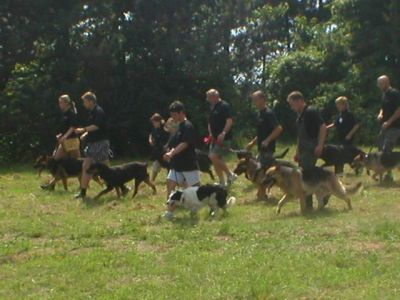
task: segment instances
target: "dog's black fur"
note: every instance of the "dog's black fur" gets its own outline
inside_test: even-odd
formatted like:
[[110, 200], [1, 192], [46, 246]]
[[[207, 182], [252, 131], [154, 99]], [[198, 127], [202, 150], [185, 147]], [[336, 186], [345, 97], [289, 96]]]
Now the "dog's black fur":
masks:
[[214, 192], [216, 195], [217, 204], [219, 208], [223, 209], [226, 207], [227, 203], [227, 198], [228, 194], [227, 189], [219, 185], [206, 184], [200, 186], [196, 193], [199, 200], [201, 201], [206, 198], [210, 197]]
[[335, 173], [339, 173], [343, 172], [344, 165], [349, 164], [354, 170], [357, 175], [359, 174], [360, 170], [356, 168], [352, 164], [355, 158], [359, 155], [365, 155], [365, 152], [359, 148], [351, 145], [338, 145], [328, 144], [324, 146], [322, 154], [320, 158], [325, 162], [321, 167], [335, 166]]
[[136, 196], [138, 189], [139, 185], [144, 182], [152, 188], [155, 195], [156, 189], [153, 183], [150, 182], [149, 175], [147, 171], [147, 163], [137, 162], [132, 162], [117, 166], [110, 167], [102, 163], [95, 163], [90, 166], [87, 172], [93, 175], [97, 175], [104, 180], [106, 184], [106, 188], [98, 194], [95, 198], [96, 199], [114, 189], [116, 189], [118, 197], [120, 196], [120, 192], [124, 184], [135, 178], [135, 182], [134, 191], [132, 198]]
[[[204, 173], [206, 173], [210, 176], [211, 180], [215, 180], [214, 173], [213, 175], [212, 168], [212, 163], [207, 153], [201, 150], [197, 149], [195, 149], [196, 156], [199, 167], [199, 170]], [[159, 162], [162, 167], [168, 170], [171, 169], [171, 164], [163, 159], [163, 154], [164, 156], [165, 152], [158, 155], [156, 160]]]

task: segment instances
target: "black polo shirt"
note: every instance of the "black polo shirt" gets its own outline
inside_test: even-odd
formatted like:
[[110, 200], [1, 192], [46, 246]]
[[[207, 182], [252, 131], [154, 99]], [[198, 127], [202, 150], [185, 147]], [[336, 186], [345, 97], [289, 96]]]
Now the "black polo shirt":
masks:
[[88, 126], [93, 125], [97, 126], [98, 128], [97, 130], [90, 132], [88, 132], [87, 141], [88, 143], [92, 143], [107, 139], [107, 134], [106, 130], [107, 128], [107, 123], [106, 116], [103, 109], [99, 106], [97, 105], [89, 112], [88, 125]]
[[347, 110], [345, 110], [339, 114], [334, 124], [337, 131], [338, 137], [339, 137], [341, 141], [345, 141], [345, 139], [348, 134], [354, 127], [354, 126], [358, 124], [358, 120], [356, 118], [353, 113], [352, 113]]
[[264, 140], [272, 133], [275, 128], [279, 126], [279, 123], [274, 112], [270, 109], [266, 107], [258, 112], [257, 115], [257, 142], [259, 151], [261, 150], [271, 152], [275, 152], [275, 140], [270, 142], [267, 148], [263, 149], [261, 145]]
[[[71, 127], [76, 128], [78, 125], [77, 119], [77, 115], [72, 109], [66, 110], [68, 111], [63, 112], [61, 120], [61, 125], [59, 129], [59, 134], [60, 134], [64, 135]], [[74, 132], [68, 137], [74, 137], [76, 136]]]
[[[215, 106], [211, 108], [211, 112], [209, 118], [209, 123], [211, 131], [212, 136], [216, 139], [217, 138], [219, 134], [221, 134], [225, 127], [227, 119], [232, 118], [230, 106], [228, 103], [223, 100], [218, 101]], [[225, 135], [225, 140], [230, 140], [232, 137], [232, 129]]]
[[297, 121], [297, 125], [299, 129], [304, 125], [308, 138], [309, 138], [313, 140], [318, 138], [320, 126], [325, 123], [324, 122], [320, 113], [317, 108], [310, 106], [306, 106], [302, 113], [298, 116]]
[[178, 130], [168, 143], [170, 149], [177, 147], [181, 143], [187, 143], [188, 147], [184, 150], [173, 157], [171, 161], [172, 165], [172, 168], [176, 171], [180, 172], [198, 170], [198, 165], [196, 156], [195, 151], [195, 130], [191, 122], [186, 120], [179, 124]]
[[[395, 112], [400, 106], [400, 94], [397, 90], [393, 88], [388, 88], [390, 89], [383, 94], [383, 95], [381, 108], [383, 113], [383, 117], [382, 122], [386, 122]], [[398, 119], [392, 124], [391, 124], [390, 128], [400, 128], [400, 119]]]

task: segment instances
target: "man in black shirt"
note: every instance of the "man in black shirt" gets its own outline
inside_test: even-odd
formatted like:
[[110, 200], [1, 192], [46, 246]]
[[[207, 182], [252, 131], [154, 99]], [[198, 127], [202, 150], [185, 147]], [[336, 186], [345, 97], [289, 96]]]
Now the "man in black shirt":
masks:
[[[101, 162], [109, 165], [109, 157], [110, 145], [106, 133], [106, 117], [104, 111], [97, 103], [96, 95], [91, 92], [87, 92], [82, 96], [83, 104], [89, 112], [88, 123], [89, 125], [83, 128], [79, 128], [75, 129], [75, 133], [86, 139], [87, 145], [85, 152], [86, 156], [84, 160], [82, 170], [81, 189], [80, 193], [76, 195], [76, 198], [82, 198], [86, 197], [86, 192], [91, 176], [86, 171], [90, 166], [92, 162]], [[127, 192], [126, 188], [123, 192]]]
[[336, 99], [335, 101], [339, 114], [335, 122], [327, 126], [327, 129], [335, 128], [337, 132], [340, 144], [345, 145], [353, 145], [354, 135], [360, 127], [360, 125], [353, 113], [349, 111], [349, 106], [347, 97], [341, 96]]
[[[209, 155], [220, 182], [221, 185], [230, 184], [238, 177], [232, 172], [224, 161], [223, 156], [228, 153], [231, 147], [233, 119], [231, 113], [229, 104], [221, 99], [218, 91], [214, 89], [210, 89], [206, 94], [207, 99], [211, 106], [211, 110], [208, 122], [208, 127], [209, 133], [212, 138]], [[225, 174], [227, 179], [225, 182]]]
[[[391, 86], [389, 76], [383, 75], [378, 78], [377, 82], [378, 86], [383, 92], [382, 99], [381, 108], [377, 118], [378, 121], [381, 125], [381, 131], [378, 137], [378, 146], [380, 151], [387, 152], [392, 152], [397, 142], [400, 137], [400, 93], [395, 89]], [[385, 181], [393, 181], [393, 178], [390, 172], [385, 176]]]
[[267, 100], [265, 94], [261, 91], [257, 91], [251, 95], [255, 105], [258, 110], [257, 117], [257, 134], [255, 138], [247, 145], [247, 148], [250, 149], [257, 143], [259, 153], [258, 158], [261, 164], [261, 165], [265, 165], [273, 155], [275, 151], [275, 142], [283, 130], [276, 117], [274, 112], [267, 106], [266, 102]]
[[175, 101], [169, 106], [171, 116], [179, 125], [178, 131], [174, 135], [168, 143], [169, 151], [164, 155], [164, 159], [169, 162], [171, 162], [171, 169], [167, 177], [167, 198], [170, 194], [179, 184], [183, 187], [195, 186], [200, 184], [200, 175], [195, 150], [195, 131], [191, 122], [187, 120], [184, 105], [179, 101]]
[[[327, 128], [318, 110], [311, 106], [307, 106], [304, 96], [300, 92], [296, 91], [289, 94], [288, 99], [289, 104], [292, 110], [297, 113], [298, 117], [297, 119], [298, 137], [297, 147], [295, 157], [295, 161], [298, 162], [301, 168], [306, 169], [315, 166], [318, 158], [322, 153], [327, 133]], [[308, 209], [312, 209], [312, 195], [306, 198], [306, 206]], [[327, 202], [327, 198], [325, 202]]]

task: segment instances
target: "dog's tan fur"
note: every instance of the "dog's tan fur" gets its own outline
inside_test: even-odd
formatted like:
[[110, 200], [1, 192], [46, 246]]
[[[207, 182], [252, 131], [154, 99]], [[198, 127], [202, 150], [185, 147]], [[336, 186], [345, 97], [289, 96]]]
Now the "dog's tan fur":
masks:
[[358, 183], [354, 186], [346, 189], [342, 183], [333, 172], [324, 180], [319, 181], [316, 185], [311, 186], [304, 182], [301, 168], [294, 168], [278, 165], [270, 168], [266, 171], [265, 180], [266, 183], [273, 181], [284, 193], [284, 195], [279, 202], [276, 212], [279, 214], [283, 205], [291, 198], [296, 198], [300, 200], [300, 209], [303, 214], [306, 210], [305, 200], [307, 195], [315, 194], [318, 201], [318, 209], [322, 209], [324, 206], [324, 198], [328, 195], [333, 195], [345, 201], [349, 209], [352, 209], [351, 201], [348, 195], [356, 192], [360, 187], [362, 183]]

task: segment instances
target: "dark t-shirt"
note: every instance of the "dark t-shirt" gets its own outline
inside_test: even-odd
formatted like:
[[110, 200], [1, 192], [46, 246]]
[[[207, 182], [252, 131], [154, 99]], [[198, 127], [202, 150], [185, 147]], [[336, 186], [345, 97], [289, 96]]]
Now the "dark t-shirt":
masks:
[[353, 113], [352, 113], [347, 110], [345, 110], [339, 114], [334, 124], [336, 128], [339, 139], [344, 142], [347, 135], [354, 127], [358, 122], [356, 118]]
[[[71, 109], [67, 110], [69, 111], [63, 112], [61, 121], [61, 125], [59, 129], [59, 134], [61, 134], [63, 135], [72, 127], [76, 128], [78, 125], [77, 118], [77, 114]], [[75, 133], [73, 133], [68, 137], [76, 137]]]
[[[211, 112], [209, 118], [209, 122], [212, 136], [216, 139], [218, 135], [222, 133], [226, 124], [227, 119], [232, 118], [230, 106], [227, 102], [226, 102], [222, 100], [218, 102], [217, 102], [215, 106], [211, 108]], [[226, 133], [225, 140], [229, 140], [232, 139], [232, 128], [230, 131]]]
[[89, 112], [88, 125], [88, 126], [93, 125], [97, 126], [98, 128], [99, 129], [91, 132], [88, 132], [87, 141], [88, 143], [92, 143], [107, 139], [107, 132], [106, 134], [107, 125], [106, 116], [103, 109], [99, 106], [97, 105]]
[[177, 147], [181, 143], [187, 143], [188, 147], [184, 150], [173, 157], [171, 161], [173, 169], [178, 172], [198, 170], [198, 165], [196, 156], [195, 151], [195, 130], [191, 122], [186, 120], [179, 124], [178, 130], [168, 143], [169, 148], [173, 148]]
[[311, 140], [314, 140], [318, 138], [320, 126], [324, 123], [319, 111], [315, 108], [311, 106], [307, 106], [299, 116], [298, 116], [297, 120], [297, 124], [299, 131], [303, 125], [305, 126], [305, 130], [307, 134], [307, 137], [304, 137], [299, 135], [299, 138], [308, 138]]
[[[383, 117], [382, 122], [386, 122], [395, 112], [400, 106], [400, 94], [397, 90], [393, 88], [388, 88], [390, 89], [383, 94], [381, 110], [382, 109], [383, 112]], [[389, 127], [394, 128], [400, 128], [400, 119], [398, 119]]]
[[169, 138], [169, 133], [165, 131], [163, 126], [159, 127], [161, 128], [152, 128], [151, 135], [154, 141], [154, 148], [160, 148], [164, 147], [167, 143]]
[[270, 109], [269, 108], [265, 108], [265, 109], [259, 111], [257, 115], [257, 142], [259, 151], [261, 150], [271, 152], [275, 152], [275, 141], [271, 141], [266, 149], [262, 149], [261, 146], [262, 142], [272, 133], [275, 128], [279, 126], [279, 123], [276, 117], [274, 112]]

